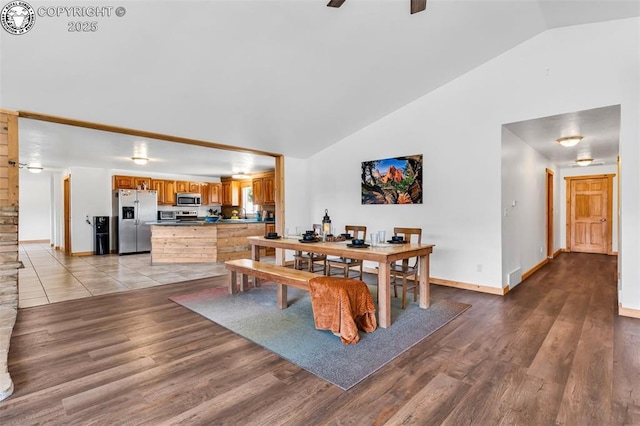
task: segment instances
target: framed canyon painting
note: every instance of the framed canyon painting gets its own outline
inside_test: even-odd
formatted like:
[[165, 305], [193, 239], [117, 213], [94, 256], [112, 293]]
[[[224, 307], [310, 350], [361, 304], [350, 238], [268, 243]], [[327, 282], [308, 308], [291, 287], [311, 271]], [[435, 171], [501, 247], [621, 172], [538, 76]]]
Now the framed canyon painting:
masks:
[[361, 178], [362, 182], [362, 204], [422, 204], [423, 200], [422, 189], [422, 172], [423, 158], [421, 154], [362, 162]]

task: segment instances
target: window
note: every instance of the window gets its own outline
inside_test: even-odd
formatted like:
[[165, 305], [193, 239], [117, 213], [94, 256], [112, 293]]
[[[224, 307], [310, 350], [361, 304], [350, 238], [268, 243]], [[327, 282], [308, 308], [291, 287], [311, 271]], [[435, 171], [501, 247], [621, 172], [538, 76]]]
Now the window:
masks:
[[256, 207], [253, 203], [253, 190], [251, 186], [244, 186], [241, 188], [242, 192], [242, 205], [246, 210], [246, 214], [252, 214], [256, 212]]

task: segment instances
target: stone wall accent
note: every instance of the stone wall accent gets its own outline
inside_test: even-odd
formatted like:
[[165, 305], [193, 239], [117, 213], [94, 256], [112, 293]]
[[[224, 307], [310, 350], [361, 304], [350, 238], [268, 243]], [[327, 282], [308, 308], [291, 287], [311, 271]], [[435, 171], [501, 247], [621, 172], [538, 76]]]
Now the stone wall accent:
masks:
[[8, 355], [12, 331], [17, 317], [18, 299], [18, 269], [20, 265], [18, 258], [18, 190], [19, 186], [18, 139], [18, 115], [13, 112], [0, 110], [0, 401], [9, 397], [13, 392], [13, 384], [8, 369]]

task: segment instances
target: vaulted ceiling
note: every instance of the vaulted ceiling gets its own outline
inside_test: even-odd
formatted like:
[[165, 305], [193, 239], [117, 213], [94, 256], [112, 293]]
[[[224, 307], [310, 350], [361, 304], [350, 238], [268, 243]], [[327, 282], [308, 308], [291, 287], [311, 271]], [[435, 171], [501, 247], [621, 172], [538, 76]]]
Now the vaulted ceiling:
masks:
[[[526, 0], [518, 1], [456, 0], [428, 0], [426, 11], [410, 15], [409, 0], [348, 0], [339, 8], [326, 7], [326, 0], [215, 0], [211, 1], [123, 1], [124, 15], [96, 18], [57, 16], [37, 16], [35, 26], [26, 34], [17, 36], [0, 31], [0, 108], [29, 111], [173, 135], [306, 158], [487, 61], [546, 30], [559, 27], [640, 16], [640, 1]], [[97, 21], [97, 31], [69, 32], [69, 21]], [[35, 9], [47, 4], [31, 2]]]

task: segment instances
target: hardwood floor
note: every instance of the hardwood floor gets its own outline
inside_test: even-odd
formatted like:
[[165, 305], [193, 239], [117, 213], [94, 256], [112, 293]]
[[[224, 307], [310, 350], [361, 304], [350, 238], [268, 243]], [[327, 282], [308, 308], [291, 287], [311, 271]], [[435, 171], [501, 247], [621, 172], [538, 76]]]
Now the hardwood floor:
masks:
[[0, 403], [0, 424], [181, 424], [306, 425], [314, 424], [527, 425], [611, 425], [640, 424], [640, 320], [616, 316], [616, 257], [565, 252], [503, 297], [432, 285], [432, 294], [472, 304], [472, 308], [346, 393], [252, 343], [166, 299], [171, 296], [225, 284], [222, 277], [106, 295], [20, 310], [9, 354], [9, 369], [15, 384], [14, 396]]

